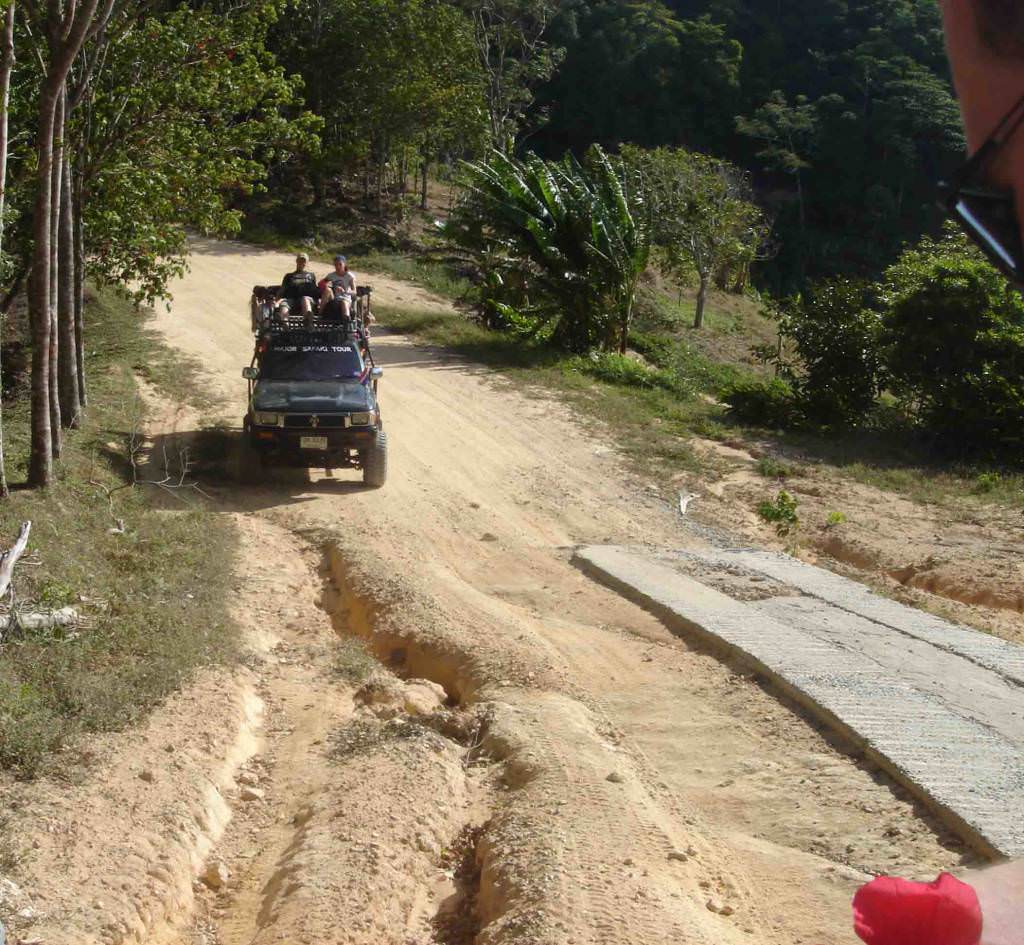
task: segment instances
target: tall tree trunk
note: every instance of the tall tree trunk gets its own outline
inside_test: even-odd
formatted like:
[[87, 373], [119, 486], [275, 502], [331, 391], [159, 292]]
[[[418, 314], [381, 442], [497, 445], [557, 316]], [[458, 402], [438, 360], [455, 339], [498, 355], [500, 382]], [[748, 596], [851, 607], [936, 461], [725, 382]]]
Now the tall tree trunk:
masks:
[[428, 208], [428, 186], [429, 160], [428, 154], [424, 152], [422, 157], [421, 168], [422, 177], [420, 207], [425, 212]]
[[71, 166], [67, 147], [64, 148], [62, 164], [62, 187], [58, 238], [59, 252], [57, 322], [58, 343], [59, 399], [62, 424], [69, 429], [79, 426], [79, 413], [80, 407], [76, 350], [75, 313], [74, 233], [72, 205], [73, 200]]
[[87, 397], [85, 380], [84, 357], [85, 259], [83, 209], [83, 187], [81, 173], [76, 170], [73, 174], [72, 206], [73, 226], [74, 308], [75, 356], [79, 405], [83, 409], [87, 404]]
[[59, 338], [57, 316], [59, 275], [61, 267], [59, 252], [59, 231], [63, 176], [64, 130], [67, 101], [66, 88], [62, 88], [57, 104], [51, 172], [51, 207], [49, 291], [50, 347], [49, 381], [50, 387], [50, 421], [53, 458], [59, 458], [62, 451], [62, 427], [59, 391]]
[[51, 431], [51, 344], [52, 328], [50, 312], [51, 254], [53, 232], [52, 197], [55, 133], [57, 129], [58, 105], [62, 102], [67, 76], [86, 39], [103, 28], [110, 16], [115, 0], [80, 0], [70, 5], [62, 18], [59, 4], [47, 4], [46, 32], [48, 36], [50, 57], [39, 93], [38, 124], [36, 131], [36, 194], [34, 203], [32, 273], [29, 296], [29, 314], [32, 327], [31, 440], [29, 483], [37, 487], [49, 486], [53, 475], [53, 435], [60, 435], [60, 428]]
[[52, 443], [50, 425], [50, 340], [51, 326], [49, 314], [50, 288], [50, 246], [53, 149], [57, 107], [60, 85], [55, 87], [52, 79], [46, 78], [40, 94], [39, 123], [37, 137], [37, 175], [33, 225], [33, 256], [28, 298], [32, 340], [31, 405], [31, 446], [29, 472], [29, 483], [34, 486], [48, 486], [52, 480]]
[[703, 271], [699, 272], [699, 286], [696, 301], [695, 309], [694, 328], [699, 330], [703, 326], [706, 301], [710, 274]]
[[[4, 215], [6, 207], [6, 190], [8, 147], [8, 113], [10, 93], [11, 76], [15, 60], [14, 34], [15, 16], [15, 2], [11, 0], [6, 12], [2, 42], [0, 46], [0, 250], [2, 250], [4, 231]], [[9, 494], [3, 450], [2, 405], [2, 347], [0, 347], [0, 498], [7, 498]]]

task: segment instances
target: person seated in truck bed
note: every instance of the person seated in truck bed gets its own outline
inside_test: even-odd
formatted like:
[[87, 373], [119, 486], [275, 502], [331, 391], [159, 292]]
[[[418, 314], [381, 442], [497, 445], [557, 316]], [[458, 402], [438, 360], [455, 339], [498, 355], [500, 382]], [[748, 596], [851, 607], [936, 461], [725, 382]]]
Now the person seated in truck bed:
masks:
[[300, 252], [296, 257], [296, 270], [285, 275], [278, 293], [279, 302], [276, 311], [278, 317], [284, 318], [291, 314], [302, 314], [310, 318], [314, 312], [314, 301], [318, 294], [317, 282], [314, 274], [306, 269], [308, 262], [308, 255]]
[[321, 290], [320, 313], [325, 320], [350, 321], [353, 302], [356, 296], [356, 284], [354, 275], [348, 270], [346, 257], [338, 254], [334, 259], [334, 271], [328, 274], [319, 284]]

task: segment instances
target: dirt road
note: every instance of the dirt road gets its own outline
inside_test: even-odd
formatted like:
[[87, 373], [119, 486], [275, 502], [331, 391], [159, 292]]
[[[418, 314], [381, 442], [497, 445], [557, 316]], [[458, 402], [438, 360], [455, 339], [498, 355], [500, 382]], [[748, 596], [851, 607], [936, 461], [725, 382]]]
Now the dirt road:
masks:
[[[331, 478], [290, 471], [253, 487], [212, 486], [218, 507], [238, 520], [242, 543], [235, 611], [250, 636], [252, 657], [242, 685], [265, 707], [236, 782], [219, 789], [233, 815], [181, 869], [207, 873], [190, 896], [179, 881], [170, 925], [155, 918], [92, 938], [52, 933], [45, 941], [172, 941], [176, 943], [472, 943], [850, 943], [849, 896], [868, 874], [885, 871], [930, 877], [961, 862], [961, 847], [895, 790], [843, 755], [801, 717], [707, 654], [688, 648], [650, 615], [585, 578], [569, 562], [573, 545], [606, 542], [679, 546], [689, 542], [670, 506], [626, 470], [609, 441], [596, 440], [560, 405], [511, 388], [486, 370], [381, 331], [375, 350], [387, 373], [380, 388], [391, 445], [391, 477], [384, 490], [364, 491], [353, 472]], [[171, 344], [201, 362], [209, 389], [223, 399], [222, 421], [239, 426], [246, 392], [239, 374], [251, 351], [247, 312], [248, 290], [287, 271], [290, 257], [233, 244], [201, 242], [159, 325]], [[390, 305], [444, 305], [412, 287], [374, 276], [375, 297]], [[163, 434], [186, 439], [201, 420], [187, 410], [166, 411]], [[155, 726], [203, 730], [195, 699]], [[352, 648], [360, 638], [374, 662]]]

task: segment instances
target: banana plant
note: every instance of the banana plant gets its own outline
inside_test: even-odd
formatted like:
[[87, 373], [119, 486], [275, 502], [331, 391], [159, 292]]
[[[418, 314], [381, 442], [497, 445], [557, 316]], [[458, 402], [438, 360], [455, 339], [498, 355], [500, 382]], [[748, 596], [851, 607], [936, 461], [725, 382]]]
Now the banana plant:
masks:
[[[596, 145], [581, 164], [571, 154], [559, 161], [546, 161], [534, 155], [521, 159], [494, 151], [487, 161], [466, 164], [467, 199], [444, 229], [449, 239], [475, 257], [502, 258], [505, 267], [519, 276], [516, 285], [525, 286], [516, 319], [538, 333], [546, 333], [562, 346], [580, 354], [598, 347], [625, 349], [638, 281], [651, 255], [647, 229], [633, 208], [643, 203], [639, 194], [627, 194], [621, 169]], [[494, 300], [496, 305], [509, 307], [505, 300]]]

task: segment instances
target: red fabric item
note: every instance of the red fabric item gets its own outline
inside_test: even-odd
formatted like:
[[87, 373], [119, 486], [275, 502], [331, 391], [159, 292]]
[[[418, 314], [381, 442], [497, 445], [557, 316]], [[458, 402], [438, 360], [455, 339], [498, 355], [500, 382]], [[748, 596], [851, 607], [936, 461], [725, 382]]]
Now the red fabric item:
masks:
[[867, 945], [979, 945], [982, 931], [982, 916], [978, 898], [973, 888], [944, 872], [934, 883], [917, 883], [893, 877], [881, 877], [860, 888], [853, 899], [854, 927], [857, 934]]

